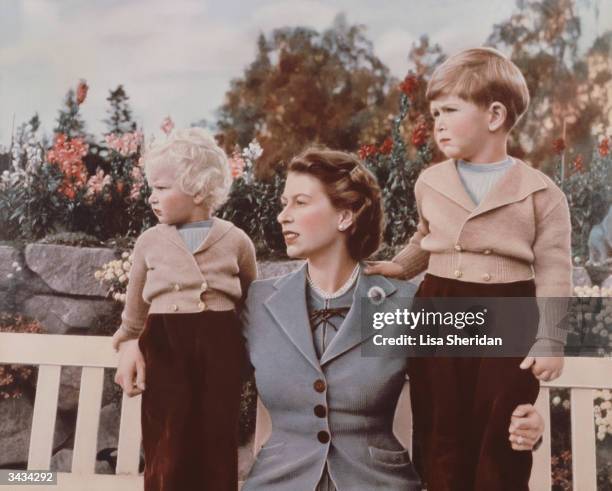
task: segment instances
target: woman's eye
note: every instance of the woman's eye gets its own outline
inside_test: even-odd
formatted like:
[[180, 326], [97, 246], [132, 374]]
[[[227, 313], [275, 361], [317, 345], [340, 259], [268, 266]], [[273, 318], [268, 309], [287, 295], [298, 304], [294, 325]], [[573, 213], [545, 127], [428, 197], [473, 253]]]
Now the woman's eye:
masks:
[[308, 204], [304, 201], [298, 200], [296, 202], [297, 205], [303, 205]]

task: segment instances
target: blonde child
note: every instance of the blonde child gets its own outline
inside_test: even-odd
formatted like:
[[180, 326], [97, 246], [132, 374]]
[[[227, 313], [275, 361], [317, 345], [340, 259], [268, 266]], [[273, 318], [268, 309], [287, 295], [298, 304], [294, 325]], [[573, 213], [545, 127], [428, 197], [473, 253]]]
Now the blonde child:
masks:
[[521, 437], [512, 437], [510, 445], [505, 439], [507, 421], [516, 405], [535, 402], [539, 389], [539, 380], [552, 380], [560, 375], [563, 364], [562, 354], [566, 331], [562, 326], [567, 297], [571, 296], [570, 221], [568, 206], [564, 194], [546, 175], [507, 153], [507, 139], [510, 131], [528, 107], [529, 95], [526, 83], [519, 69], [498, 51], [487, 48], [477, 48], [464, 51], [448, 59], [435, 70], [427, 88], [437, 145], [448, 159], [423, 171], [414, 186], [419, 218], [418, 228], [406, 246], [391, 262], [372, 263], [366, 273], [409, 278], [427, 270], [416, 297], [538, 297], [539, 325], [515, 325], [535, 342], [526, 358], [416, 358], [411, 360], [410, 373], [415, 432], [428, 491], [453, 490], [528, 490], [532, 454], [511, 450], [521, 447]]
[[242, 370], [245, 356], [240, 324], [236, 312], [245, 297], [249, 285], [256, 277], [255, 248], [245, 233], [228, 222], [210, 216], [227, 198], [231, 180], [227, 157], [211, 136], [201, 129], [193, 128], [173, 132], [166, 141], [151, 148], [144, 156], [145, 173], [152, 189], [150, 204], [160, 223], [144, 232], [136, 241], [121, 326], [113, 336], [113, 345], [117, 350], [122, 342], [136, 338], [144, 359], [138, 364], [140, 375], [136, 381], [134, 371], [119, 367], [116, 380], [129, 396], [142, 392], [142, 431], [145, 466], [145, 491], [184, 491], [204, 489], [235, 491], [237, 487], [237, 428]]

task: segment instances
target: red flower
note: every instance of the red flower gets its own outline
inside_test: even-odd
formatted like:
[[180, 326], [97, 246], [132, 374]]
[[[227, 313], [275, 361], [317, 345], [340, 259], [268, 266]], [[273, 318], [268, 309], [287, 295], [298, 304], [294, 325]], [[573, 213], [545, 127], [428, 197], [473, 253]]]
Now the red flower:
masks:
[[553, 141], [553, 149], [556, 154], [561, 154], [566, 148], [566, 144], [564, 139], [563, 138], [559, 138]]
[[378, 149], [381, 154], [385, 155], [390, 154], [393, 148], [393, 142], [392, 138], [388, 137], [389, 138], [386, 138], [382, 144]]
[[584, 170], [584, 162], [583, 158], [581, 154], [578, 154], [574, 160], [572, 164], [573, 167], [575, 172], [583, 172]]
[[88, 91], [89, 87], [84, 79], [81, 79], [77, 87], [76, 94], [76, 101], [78, 105], [80, 105], [85, 101]]
[[124, 190], [125, 183], [121, 180], [118, 180], [116, 183], [116, 189], [118, 194], [122, 194]]
[[378, 151], [377, 147], [375, 145], [367, 144], [366, 145], [362, 145], [358, 152], [360, 159], [365, 160], [371, 156], [375, 156]]
[[400, 83], [399, 87], [402, 92], [408, 96], [411, 96], [415, 92], [418, 87], [419, 83], [418, 78], [414, 74], [410, 73], [405, 77], [403, 82]]
[[610, 138], [606, 137], [600, 142], [598, 149], [599, 153], [601, 157], [604, 157], [608, 156], [609, 152], [609, 139]]
[[417, 123], [414, 130], [412, 134], [412, 144], [416, 147], [420, 147], [426, 144], [429, 138], [429, 130], [428, 125], [425, 119], [421, 118]]

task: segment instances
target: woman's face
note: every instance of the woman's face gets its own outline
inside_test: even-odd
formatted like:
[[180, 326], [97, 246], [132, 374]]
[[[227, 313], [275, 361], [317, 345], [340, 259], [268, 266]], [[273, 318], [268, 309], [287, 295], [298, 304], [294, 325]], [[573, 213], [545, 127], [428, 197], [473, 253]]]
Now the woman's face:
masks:
[[293, 172], [289, 172], [281, 199], [282, 209], [277, 218], [282, 227], [283, 234], [287, 248], [286, 252], [289, 257], [307, 259], [334, 249], [334, 246], [345, 246], [346, 239], [345, 232], [340, 231], [338, 227], [343, 227], [347, 230], [352, 218], [351, 212], [336, 209], [332, 204], [321, 182], [315, 177], [308, 174]]

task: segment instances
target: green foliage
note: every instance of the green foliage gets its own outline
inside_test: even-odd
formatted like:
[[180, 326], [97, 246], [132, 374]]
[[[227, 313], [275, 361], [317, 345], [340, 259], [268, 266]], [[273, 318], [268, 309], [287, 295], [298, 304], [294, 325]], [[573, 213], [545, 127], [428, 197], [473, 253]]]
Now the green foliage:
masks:
[[109, 106], [107, 112], [109, 117], [103, 121], [107, 126], [109, 134], [122, 134], [132, 132], [136, 130], [136, 123], [132, 119], [132, 112], [129, 103], [129, 98], [122, 85], [118, 85], [115, 90], [110, 90], [107, 99]]
[[95, 237], [82, 232], [61, 232], [47, 235], [42, 239], [39, 242], [43, 244], [50, 244], [71, 246], [84, 247], [101, 247], [105, 244]]
[[[602, 156], [598, 151], [594, 150], [590, 166], [587, 170], [577, 169], [561, 182], [560, 171], [558, 171], [555, 177], [556, 182], [566, 195], [570, 210], [572, 225], [572, 248], [573, 254], [588, 259], [588, 237], [593, 226], [601, 222], [608, 210], [612, 193], [612, 155]], [[559, 169], [562, 163], [558, 163]]]

